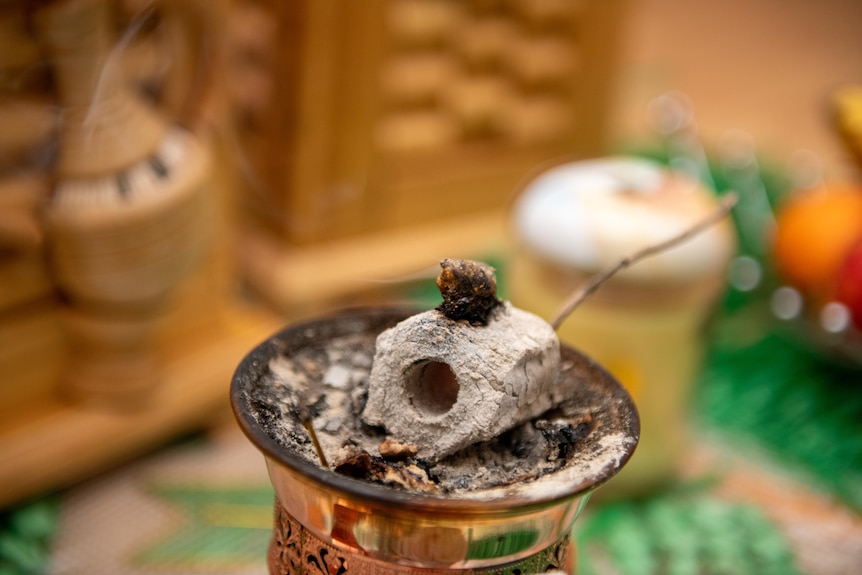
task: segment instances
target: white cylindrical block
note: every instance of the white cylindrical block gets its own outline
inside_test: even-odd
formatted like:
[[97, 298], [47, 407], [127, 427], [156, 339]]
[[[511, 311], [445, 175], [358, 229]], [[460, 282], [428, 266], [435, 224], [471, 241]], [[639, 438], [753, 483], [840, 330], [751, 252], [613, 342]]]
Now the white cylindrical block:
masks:
[[463, 320], [452, 320], [436, 309], [415, 315], [379, 335], [370, 380], [369, 393], [363, 416], [366, 423], [383, 427], [395, 440], [416, 444], [419, 457], [435, 460], [469, 445], [489, 439], [549, 409], [553, 404], [553, 388], [559, 365], [559, 342], [551, 326], [539, 317], [505, 303], [494, 311], [486, 326], [477, 326]]

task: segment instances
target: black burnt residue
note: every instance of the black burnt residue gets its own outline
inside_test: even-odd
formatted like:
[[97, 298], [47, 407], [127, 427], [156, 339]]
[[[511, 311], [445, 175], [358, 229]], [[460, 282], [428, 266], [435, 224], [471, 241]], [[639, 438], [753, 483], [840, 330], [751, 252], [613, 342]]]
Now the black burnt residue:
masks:
[[356, 479], [384, 484], [410, 491], [437, 492], [438, 488], [429, 478], [425, 469], [412, 462], [396, 462], [386, 461], [383, 457], [372, 455], [365, 451], [358, 451], [337, 465], [334, 470], [337, 473]]
[[443, 298], [443, 303], [436, 309], [452, 320], [464, 320], [476, 325], [487, 325], [491, 315], [502, 303], [496, 296], [497, 286], [494, 268], [486, 264], [469, 260], [445, 259], [440, 262], [441, 271], [436, 281], [437, 286]]
[[588, 414], [583, 421], [573, 421], [569, 419], [558, 419], [550, 420], [542, 419], [535, 422], [535, 428], [539, 430], [552, 452], [551, 458], [565, 461], [577, 451], [577, 444], [589, 434], [592, 426], [592, 419]]

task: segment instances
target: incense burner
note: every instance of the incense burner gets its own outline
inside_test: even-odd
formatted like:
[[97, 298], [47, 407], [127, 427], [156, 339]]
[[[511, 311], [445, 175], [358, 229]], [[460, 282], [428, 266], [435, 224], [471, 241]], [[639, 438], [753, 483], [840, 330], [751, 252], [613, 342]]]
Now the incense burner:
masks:
[[[326, 415], [329, 404], [345, 396], [347, 406], [361, 407], [377, 335], [411, 315], [411, 310], [400, 308], [371, 308], [346, 311], [289, 327], [260, 344], [240, 364], [231, 383], [231, 404], [241, 429], [264, 457], [276, 495], [274, 528], [269, 553], [270, 574], [319, 573], [453, 573], [529, 573], [557, 569], [572, 571], [575, 552], [569, 531], [594, 490], [613, 477], [632, 455], [639, 437], [639, 417], [626, 391], [602, 368], [572, 348], [562, 347], [557, 382], [567, 393], [558, 406], [528, 425], [543, 431], [537, 436], [555, 446], [553, 466], [545, 460], [542, 472], [512, 474], [507, 463], [496, 469], [470, 469], [464, 458], [456, 454], [428, 468], [430, 477], [453, 475], [463, 466], [463, 479], [455, 479], [438, 491], [415, 491], [346, 476], [320, 464], [302, 420], [309, 416], [331, 461], [338, 456], [339, 444], [362, 441], [335, 437], [353, 424]], [[498, 451], [505, 444], [516, 452], [520, 448], [513, 436], [492, 446]], [[352, 372], [338, 363], [339, 358], [352, 360]], [[484, 485], [470, 483], [483, 475], [492, 479]], [[553, 435], [569, 429], [567, 442]], [[297, 389], [308, 403], [298, 408]], [[482, 444], [469, 450], [493, 449], [491, 444]], [[334, 372], [353, 374], [336, 378]]]

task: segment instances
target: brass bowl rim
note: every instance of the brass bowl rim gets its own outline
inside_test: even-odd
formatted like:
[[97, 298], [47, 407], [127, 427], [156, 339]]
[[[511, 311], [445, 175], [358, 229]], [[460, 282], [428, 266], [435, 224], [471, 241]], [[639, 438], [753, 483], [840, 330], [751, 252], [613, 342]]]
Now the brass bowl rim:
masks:
[[354, 319], [380, 318], [395, 323], [421, 310], [405, 306], [377, 306], [371, 307], [348, 308], [287, 326], [260, 343], [245, 356], [235, 371], [230, 388], [230, 403], [240, 429], [259, 451], [272, 463], [283, 466], [322, 489], [369, 506], [376, 506], [400, 513], [432, 513], [436, 516], [462, 517], [466, 515], [516, 515], [521, 512], [549, 507], [590, 492], [608, 480], [625, 465], [634, 452], [640, 432], [640, 422], [637, 410], [627, 391], [606, 371], [583, 353], [565, 345], [561, 346], [585, 361], [592, 369], [597, 369], [606, 383], [613, 387], [617, 398], [625, 403], [630, 415], [624, 430], [634, 440], [621, 455], [614, 469], [605, 469], [598, 475], [569, 486], [563, 494], [556, 493], [534, 497], [512, 496], [483, 498], [408, 492], [342, 475], [311, 462], [285, 449], [256, 422], [244, 393], [249, 382], [248, 373], [261, 372], [273, 355], [280, 352], [278, 343], [287, 337], [330, 322]]

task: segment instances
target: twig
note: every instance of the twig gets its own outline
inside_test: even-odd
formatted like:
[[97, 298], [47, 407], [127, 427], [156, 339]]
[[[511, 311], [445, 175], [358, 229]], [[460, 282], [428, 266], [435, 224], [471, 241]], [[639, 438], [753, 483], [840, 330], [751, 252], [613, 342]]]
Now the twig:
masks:
[[618, 272], [649, 256], [659, 253], [677, 245], [698, 234], [724, 218], [737, 203], [737, 196], [733, 193], [728, 193], [723, 198], [718, 208], [703, 219], [681, 233], [657, 244], [651, 245], [624, 258], [615, 264], [591, 277], [586, 283], [574, 291], [564, 303], [550, 324], [556, 331], [566, 318], [590, 295], [594, 292], [605, 282]]
[[316, 432], [310, 419], [303, 419], [303, 425], [307, 431], [312, 441], [314, 448], [322, 466], [328, 470], [329, 466]]
[[313, 426], [311, 416], [306, 399], [303, 395], [298, 398], [298, 416], [307, 432], [311, 440], [316, 453], [321, 464], [325, 468], [329, 468], [328, 462], [326, 458], [317, 434]]

